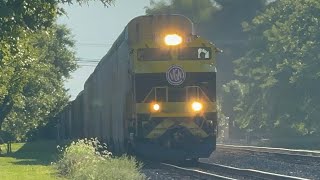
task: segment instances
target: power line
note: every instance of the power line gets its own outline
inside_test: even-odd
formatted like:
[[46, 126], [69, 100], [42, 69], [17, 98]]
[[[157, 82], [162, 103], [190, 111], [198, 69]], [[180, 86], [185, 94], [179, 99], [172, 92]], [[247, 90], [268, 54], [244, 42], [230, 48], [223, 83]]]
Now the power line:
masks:
[[101, 61], [93, 60], [76, 60], [76, 62], [85, 63], [86, 62], [99, 63]]
[[89, 58], [76, 58], [76, 62], [83, 63], [88, 62], [95, 63], [99, 63], [101, 59]]
[[79, 67], [96, 67], [96, 65], [93, 65], [86, 64], [82, 65], [79, 65]]
[[78, 57], [77, 56], [76, 61], [79, 67], [96, 67], [97, 65], [100, 61], [100, 59], [92, 58], [84, 58]]
[[101, 58], [86, 58], [76, 57], [76, 59], [81, 60], [101, 60]]
[[76, 60], [77, 63], [97, 63], [101, 61], [91, 60]]

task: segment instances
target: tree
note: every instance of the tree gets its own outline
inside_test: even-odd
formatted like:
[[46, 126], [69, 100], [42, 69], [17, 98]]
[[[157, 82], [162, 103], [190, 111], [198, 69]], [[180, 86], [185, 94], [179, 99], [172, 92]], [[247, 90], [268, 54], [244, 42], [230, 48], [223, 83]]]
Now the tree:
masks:
[[[58, 3], [77, 3], [81, 4], [89, 2], [88, 0], [9, 0], [0, 0], [0, 66], [1, 70], [0, 75], [0, 129], [16, 131], [15, 134], [22, 137], [22, 132], [36, 127], [39, 123], [43, 123], [44, 119], [54, 114], [64, 103], [67, 99], [66, 91], [63, 87], [63, 82], [76, 67], [75, 64], [74, 52], [72, 51], [73, 43], [70, 38], [70, 32], [64, 27], [60, 27], [56, 25], [57, 16], [65, 13], [64, 10], [58, 7]], [[114, 0], [99, 0], [105, 5], [109, 5]]]
[[[0, 42], [6, 42], [10, 52], [14, 54], [17, 52], [19, 47], [16, 44], [19, 38], [29, 32], [46, 29], [47, 27], [51, 27], [55, 23], [58, 16], [65, 13], [63, 9], [58, 7], [58, 3], [68, 3], [73, 4], [74, 0], [9, 0], [0, 0]], [[113, 2], [115, 0], [99, 0], [106, 6]], [[76, 3], [82, 4], [87, 2], [90, 0], [75, 0]], [[0, 48], [0, 61], [4, 55], [5, 57], [5, 52]]]
[[70, 40], [70, 32], [64, 27], [57, 26], [46, 31], [40, 31], [35, 34], [29, 34], [25, 37], [20, 39], [18, 43], [22, 52], [12, 57], [5, 57], [0, 67], [6, 72], [7, 78], [1, 77], [2, 82], [0, 86], [4, 91], [1, 95], [2, 103], [0, 107], [2, 120], [7, 119], [3, 124], [2, 129], [11, 132], [19, 138], [23, 137], [24, 133], [32, 129], [36, 128], [39, 124], [44, 123], [46, 119], [56, 114], [66, 103], [68, 99], [63, 84], [63, 79], [69, 76], [69, 73], [76, 68], [74, 53], [71, 49], [73, 46], [73, 41]]
[[171, 0], [168, 4], [164, 1], [157, 1], [151, 0], [150, 3], [150, 7], [146, 7], [146, 14], [180, 14], [184, 15], [188, 17], [198, 26], [198, 25], [207, 21], [212, 17], [213, 13], [217, 11], [218, 7], [213, 2], [209, 0], [196, 0], [198, 1], [192, 0]]
[[263, 13], [254, 18], [252, 22], [244, 24], [245, 30], [250, 33], [250, 49], [245, 56], [236, 61], [236, 66], [235, 73], [242, 84], [248, 90], [246, 94], [237, 100], [242, 103], [237, 105], [237, 120], [243, 128], [251, 128], [257, 131], [266, 131], [270, 134], [281, 133], [288, 133], [280, 135], [296, 135], [319, 134], [320, 132], [318, 120], [320, 109], [319, 103], [320, 97], [318, 93], [320, 89], [319, 81], [320, 75], [320, 64], [319, 60], [320, 40], [320, 33], [318, 30], [320, 27], [320, 2], [316, 0], [308, 0], [298, 1], [283, 0], [272, 2]]

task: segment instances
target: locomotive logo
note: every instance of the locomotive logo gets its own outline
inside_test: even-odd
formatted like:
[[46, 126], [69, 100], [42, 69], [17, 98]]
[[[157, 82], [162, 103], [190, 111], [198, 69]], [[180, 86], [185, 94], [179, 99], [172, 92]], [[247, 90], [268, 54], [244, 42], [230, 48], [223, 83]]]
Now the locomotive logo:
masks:
[[207, 50], [203, 48], [199, 48], [198, 51], [198, 59], [209, 59], [210, 55], [208, 50], [207, 52]]
[[180, 66], [174, 65], [170, 67], [166, 73], [166, 77], [168, 82], [172, 85], [179, 85], [183, 83], [186, 77], [186, 73], [184, 71]]

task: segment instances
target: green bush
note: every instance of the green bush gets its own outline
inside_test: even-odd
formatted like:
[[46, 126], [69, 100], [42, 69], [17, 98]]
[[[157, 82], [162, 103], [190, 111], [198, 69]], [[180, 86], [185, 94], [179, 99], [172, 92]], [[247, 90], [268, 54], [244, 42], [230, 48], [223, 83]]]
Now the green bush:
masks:
[[93, 139], [89, 140], [85, 139], [84, 140], [80, 140], [70, 143], [72, 144], [61, 149], [62, 153], [63, 152], [61, 157], [54, 165], [60, 174], [68, 178], [80, 180], [83, 179], [87, 180], [88, 179], [106, 179], [110, 180], [115, 179], [144, 179], [145, 177], [138, 172], [141, 166], [133, 157], [121, 156], [123, 157], [112, 157], [112, 154], [106, 150], [106, 145], [101, 145], [97, 139]]

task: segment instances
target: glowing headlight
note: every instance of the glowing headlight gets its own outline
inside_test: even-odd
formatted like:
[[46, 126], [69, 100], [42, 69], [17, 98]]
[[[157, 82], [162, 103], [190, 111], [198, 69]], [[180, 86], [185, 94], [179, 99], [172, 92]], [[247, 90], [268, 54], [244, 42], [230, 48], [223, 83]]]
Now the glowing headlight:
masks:
[[160, 105], [156, 103], [155, 104], [154, 103], [152, 107], [154, 111], [159, 111], [160, 109]]
[[202, 110], [202, 104], [198, 102], [193, 102], [192, 105], [192, 109], [197, 112], [201, 110]]
[[173, 46], [181, 44], [182, 40], [182, 37], [176, 34], [168, 34], [170, 35], [166, 35], [164, 40], [166, 45]]

